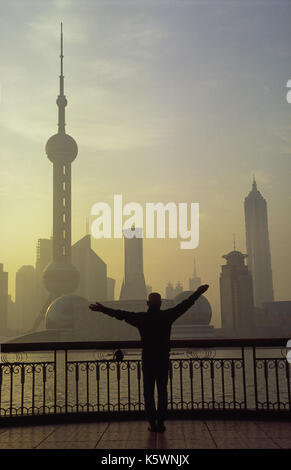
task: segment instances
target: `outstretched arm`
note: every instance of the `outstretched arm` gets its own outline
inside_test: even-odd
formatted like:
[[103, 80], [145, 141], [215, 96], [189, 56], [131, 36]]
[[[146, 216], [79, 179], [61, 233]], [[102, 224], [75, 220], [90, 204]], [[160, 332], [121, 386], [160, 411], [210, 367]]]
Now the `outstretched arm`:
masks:
[[204, 285], [199, 286], [197, 290], [187, 298], [180, 303], [174, 307], [168, 310], [169, 315], [172, 317], [172, 321], [174, 321], [188, 310], [202, 294], [208, 290], [209, 286], [209, 285], [206, 284]]
[[109, 308], [98, 302], [94, 303], [96, 304], [92, 304], [88, 307], [93, 311], [98, 311], [115, 318], [119, 320], [124, 320], [128, 323], [134, 326], [138, 326], [139, 314], [122, 310]]

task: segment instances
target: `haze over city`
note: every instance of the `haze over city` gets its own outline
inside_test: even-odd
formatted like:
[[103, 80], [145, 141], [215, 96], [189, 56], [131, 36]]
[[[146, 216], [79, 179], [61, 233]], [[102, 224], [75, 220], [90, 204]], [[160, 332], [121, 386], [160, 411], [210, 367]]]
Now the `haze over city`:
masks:
[[[101, 201], [113, 205], [113, 194], [122, 194], [125, 202], [200, 202], [200, 242], [197, 250], [180, 250], [179, 240], [144, 240], [144, 271], [146, 282], [163, 294], [168, 281], [181, 281], [186, 289], [193, 270], [194, 255], [200, 278], [211, 285], [208, 296], [213, 309], [213, 324], [220, 325], [219, 276], [222, 256], [232, 250], [234, 232], [238, 251], [246, 252], [243, 201], [251, 189], [254, 173], [259, 189], [268, 202], [269, 228], [275, 300], [290, 300], [290, 234], [290, 135], [291, 109], [286, 100], [286, 83], [291, 76], [289, 35], [291, 6], [286, 2], [270, 3], [234, 2], [224, 10], [224, 2], [119, 2], [29, 1], [1, 2], [0, 32], [2, 47], [0, 66], [1, 88], [0, 128], [1, 142], [1, 260], [9, 274], [9, 292], [14, 294], [15, 273], [22, 264], [34, 264], [37, 238], [49, 238], [52, 232], [52, 167], [46, 158], [44, 146], [49, 136], [55, 132], [57, 120], [55, 98], [58, 85], [59, 65], [58, 58], [59, 24], [63, 20], [65, 31], [65, 63], [66, 93], [69, 103], [66, 116], [67, 130], [78, 141], [79, 153], [72, 169], [72, 243], [86, 234], [86, 220], [94, 203]], [[123, 274], [123, 240], [93, 240], [93, 248], [107, 264], [108, 275], [117, 280], [115, 295], [119, 295]]]

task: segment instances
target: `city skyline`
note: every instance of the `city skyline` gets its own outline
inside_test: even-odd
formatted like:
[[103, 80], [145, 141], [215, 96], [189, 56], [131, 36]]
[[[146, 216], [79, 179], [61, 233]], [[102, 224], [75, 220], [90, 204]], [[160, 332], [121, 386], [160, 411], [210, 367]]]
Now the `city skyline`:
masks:
[[[103, 23], [98, 31], [99, 49], [95, 46], [96, 32], [87, 10], [85, 17], [75, 3], [71, 8], [64, 2], [56, 2], [49, 16], [50, 7], [41, 2], [39, 8], [24, 29], [23, 44], [30, 45], [23, 54], [26, 60], [12, 61], [16, 46], [5, 26], [1, 33], [7, 37], [7, 46], [1, 66], [2, 80], [1, 122], [3, 138], [1, 215], [6, 222], [1, 238], [3, 247], [1, 261], [9, 275], [9, 292], [13, 294], [14, 274], [21, 265], [33, 264], [36, 239], [49, 237], [51, 233], [52, 199], [51, 179], [44, 156], [44, 143], [50, 130], [54, 129], [54, 100], [57, 75], [55, 52], [60, 15], [66, 24], [68, 47], [70, 109], [69, 116], [71, 134], [78, 136], [80, 158], [76, 162], [73, 177], [73, 244], [85, 234], [85, 220], [93, 203], [110, 199], [117, 190], [128, 200], [199, 201], [201, 209], [200, 245], [195, 253], [199, 263], [199, 274], [213, 286], [209, 294], [214, 314], [214, 324], [219, 320], [219, 296], [218, 283], [222, 252], [227, 252], [233, 231], [240, 235], [237, 245], [240, 251], [245, 251], [243, 208], [243, 199], [254, 171], [269, 206], [269, 220], [275, 299], [289, 300], [288, 282], [290, 251], [286, 242], [290, 237], [290, 224], [285, 224], [283, 236], [281, 228], [290, 204], [289, 186], [290, 162], [286, 154], [291, 113], [285, 98], [288, 75], [288, 53], [284, 41], [287, 25], [284, 21], [275, 44], [283, 53], [278, 55], [258, 41], [254, 24], [248, 25], [255, 41], [254, 50], [262, 55], [254, 65], [255, 54], [251, 54], [250, 62], [244, 63], [245, 56], [236, 57], [237, 49], [246, 47], [249, 41], [232, 32], [238, 41], [237, 45], [223, 47], [227, 38], [220, 29], [234, 20], [236, 28], [241, 6], [215, 18], [213, 35], [217, 34], [218, 42], [213, 46], [219, 57], [227, 60], [231, 77], [225, 76], [225, 70], [210, 55], [210, 39], [205, 41], [196, 19], [190, 29], [186, 14], [191, 6], [176, 8], [186, 32], [173, 25], [174, 6], [162, 21], [163, 7], [134, 9], [127, 18], [134, 27], [128, 35], [135, 35], [136, 44], [115, 29], [118, 15], [100, 2], [99, 16], [110, 23], [110, 41]], [[156, 290], [163, 292], [167, 282], [180, 280], [186, 287], [194, 258], [190, 253], [181, 253], [176, 240], [144, 240], [145, 279]], [[120, 290], [123, 271], [122, 240], [94, 240], [93, 248], [108, 265], [108, 275], [117, 280], [116, 293]], [[184, 35], [196, 41], [184, 81], [179, 66], [187, 64], [187, 50], [181, 49]], [[283, 13], [271, 18], [271, 7], [263, 11], [260, 34], [266, 35], [268, 25], [274, 28]], [[214, 20], [214, 15], [197, 6], [203, 28]], [[248, 6], [242, 16], [245, 27], [251, 10], [258, 21], [256, 8]], [[14, 13], [13, 6], [6, 8], [7, 24], [13, 25]], [[280, 71], [280, 83], [271, 70], [276, 56]], [[20, 73], [10, 83], [8, 79], [17, 65]], [[239, 108], [240, 116], [234, 123], [229, 123]], [[253, 120], [245, 121], [248, 111], [254, 112]], [[126, 21], [126, 13], [117, 9], [120, 18]], [[196, 43], [203, 44], [204, 57], [197, 48]], [[179, 82], [188, 92], [172, 87]], [[192, 97], [189, 106], [185, 106], [187, 93]], [[165, 81], [168, 70], [176, 76]], [[118, 51], [123, 52], [122, 63], [116, 57]], [[243, 101], [241, 94], [247, 91], [250, 97]], [[175, 48], [186, 53], [180, 59]], [[47, 28], [41, 20], [45, 12]], [[116, 172], [109, 178], [114, 163]], [[166, 49], [167, 53], [163, 62], [162, 53]], [[204, 100], [199, 99], [198, 86]], [[110, 21], [105, 11], [112, 13]], [[238, 75], [243, 66], [244, 76]], [[227, 102], [226, 111], [220, 107]], [[268, 56], [271, 65], [265, 64]], [[251, 96], [257, 105], [251, 103]]]

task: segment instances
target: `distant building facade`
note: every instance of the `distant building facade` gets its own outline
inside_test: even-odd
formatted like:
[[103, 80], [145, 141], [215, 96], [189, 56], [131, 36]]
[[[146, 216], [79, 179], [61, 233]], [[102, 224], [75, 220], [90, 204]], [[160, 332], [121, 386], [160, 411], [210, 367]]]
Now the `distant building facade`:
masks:
[[166, 287], [165, 294], [165, 298], [168, 299], [173, 299], [175, 296], [175, 290], [173, 284], [170, 282], [169, 281]]
[[86, 235], [72, 246], [71, 253], [73, 265], [76, 267], [80, 274], [80, 278], [79, 285], [75, 293], [89, 300], [94, 300], [94, 299], [102, 301], [107, 299], [108, 280], [107, 279], [107, 264], [95, 253], [91, 247], [91, 235]]
[[112, 278], [108, 277], [107, 278], [107, 300], [115, 300], [115, 288], [116, 280]]
[[15, 299], [18, 322], [18, 330], [21, 332], [26, 332], [31, 329], [36, 318], [38, 313], [36, 302], [36, 276], [34, 267], [30, 265], [24, 265], [18, 270], [16, 274], [15, 295]]
[[270, 302], [274, 301], [271, 261], [268, 225], [267, 205], [266, 201], [258, 190], [255, 179], [254, 178], [252, 189], [244, 201], [245, 219], [246, 241], [247, 253], [248, 257], [247, 259], [248, 267], [252, 275], [253, 280], [254, 298], [255, 306], [260, 308], [264, 302]]
[[7, 329], [8, 318], [8, 272], [4, 272], [4, 265], [0, 263], [0, 334], [4, 334]]
[[222, 257], [226, 259], [226, 265], [222, 265], [222, 270], [220, 276], [220, 289], [221, 311], [221, 325], [223, 329], [230, 330], [239, 335], [244, 335], [253, 331], [254, 326], [253, 322], [254, 308], [252, 278], [251, 274], [245, 264], [246, 255], [235, 250]]
[[[143, 269], [143, 246], [142, 229], [132, 227], [134, 228], [124, 230], [124, 278], [121, 289], [120, 296], [120, 300], [137, 300], [146, 299], [147, 293]], [[132, 232], [135, 231], [135, 236], [132, 237]]]
[[165, 294], [166, 299], [174, 299], [175, 297], [183, 292], [183, 286], [179, 280], [174, 288], [174, 285], [170, 282], [169, 281], [166, 287]]
[[51, 239], [38, 239], [37, 243], [36, 252], [36, 262], [35, 269], [37, 292], [36, 291], [37, 300], [36, 298], [37, 305], [40, 310], [48, 300], [49, 293], [45, 286], [43, 282], [43, 276], [45, 268], [52, 262], [53, 244], [52, 237]]
[[258, 336], [266, 336], [270, 337], [274, 336], [278, 336], [291, 338], [291, 301], [276, 301], [272, 302], [267, 302], [263, 304], [262, 308], [257, 308], [255, 312], [256, 330]]

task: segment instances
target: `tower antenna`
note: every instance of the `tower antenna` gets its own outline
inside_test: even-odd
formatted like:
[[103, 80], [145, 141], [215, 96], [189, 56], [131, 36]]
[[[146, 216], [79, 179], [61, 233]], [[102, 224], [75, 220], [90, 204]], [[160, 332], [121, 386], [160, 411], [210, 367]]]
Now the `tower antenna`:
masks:
[[63, 57], [64, 59], [63, 50], [63, 24], [61, 21], [61, 28], [60, 45], [60, 81], [60, 85], [62, 85], [62, 89], [60, 86], [60, 95], [63, 95], [64, 90], [63, 89], [63, 78], [64, 80], [63, 71]]
[[233, 248], [235, 252], [236, 250], [236, 240], [235, 233], [233, 233]]
[[57, 99], [57, 105], [59, 110], [58, 113], [58, 125], [59, 133], [64, 134], [65, 132], [65, 108], [67, 104], [67, 100], [65, 95], [64, 94], [64, 86], [63, 63], [63, 57], [64, 59], [63, 50], [63, 24], [61, 21], [60, 47], [60, 65], [59, 88], [59, 95]]
[[253, 174], [253, 188], [256, 189], [257, 189], [256, 179], [255, 178], [255, 174]]

